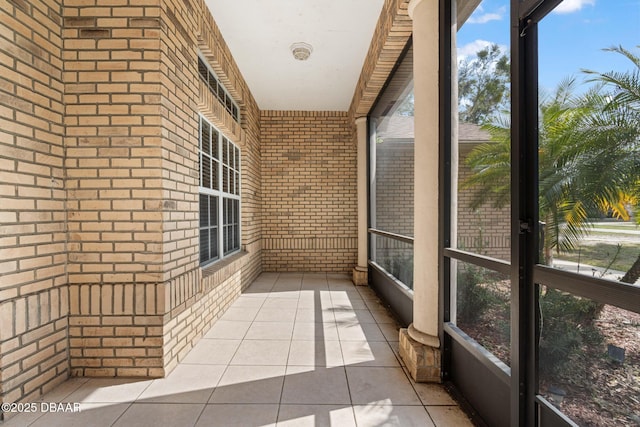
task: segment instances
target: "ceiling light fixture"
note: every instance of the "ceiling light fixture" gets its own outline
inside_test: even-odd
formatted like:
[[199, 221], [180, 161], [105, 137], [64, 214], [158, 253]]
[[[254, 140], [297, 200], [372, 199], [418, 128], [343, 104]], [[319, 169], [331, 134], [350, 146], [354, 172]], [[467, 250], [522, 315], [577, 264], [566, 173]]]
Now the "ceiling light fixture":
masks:
[[293, 55], [296, 60], [304, 61], [308, 59], [312, 52], [314, 48], [309, 44], [302, 42], [296, 42], [298, 43], [293, 43], [290, 47]]

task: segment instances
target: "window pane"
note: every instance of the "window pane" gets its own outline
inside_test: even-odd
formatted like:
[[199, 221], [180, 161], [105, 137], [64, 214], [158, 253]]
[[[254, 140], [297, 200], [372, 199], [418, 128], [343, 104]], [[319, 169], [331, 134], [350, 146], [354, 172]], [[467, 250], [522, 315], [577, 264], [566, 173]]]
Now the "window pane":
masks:
[[209, 205], [208, 196], [200, 193], [199, 199], [200, 221], [200, 228], [209, 226]]
[[211, 154], [211, 156], [215, 159], [219, 159], [218, 154], [218, 149], [219, 141], [218, 143], [219, 137], [219, 133], [215, 128], [211, 128], [212, 132]]
[[201, 127], [201, 145], [203, 153], [210, 153], [211, 149], [211, 131], [212, 129], [208, 123], [203, 120], [202, 119], [200, 123]]
[[207, 262], [210, 258], [210, 243], [209, 234], [210, 230], [205, 228], [200, 230], [200, 262], [202, 263]]
[[227, 166], [223, 166], [223, 187], [222, 191], [226, 193], [230, 192], [229, 191], [229, 169]]
[[218, 87], [218, 91], [217, 92], [219, 100], [223, 103], [224, 103], [224, 99], [225, 95], [224, 89], [220, 83], [221, 82], [217, 82]]
[[207, 155], [202, 154], [201, 158], [202, 166], [202, 186], [206, 188], [211, 188], [211, 160]]
[[414, 147], [413, 71], [413, 50], [410, 49], [400, 63], [392, 79], [378, 101], [369, 121], [371, 133], [371, 175], [373, 179], [371, 190], [372, 227], [377, 229], [411, 237], [413, 235]]
[[540, 297], [541, 315], [539, 369], [539, 392], [558, 407], [561, 411], [579, 425], [634, 425], [634, 417], [639, 409], [640, 340], [638, 333], [640, 314], [571, 295], [542, 285]]
[[[477, 1], [464, 1], [473, 6], [469, 17], [458, 17], [464, 20], [456, 35], [456, 45], [453, 50], [456, 54], [457, 77], [458, 107], [458, 116], [452, 123], [453, 152], [457, 154], [457, 219], [457, 237], [454, 243], [460, 249], [510, 261], [510, 178], [511, 174], [510, 143], [510, 34], [508, 10], [509, 0], [500, 0], [478, 5]], [[457, 10], [469, 10], [463, 6]]]
[[228, 144], [229, 146], [229, 142], [226, 138], [222, 138], [222, 163], [225, 165], [229, 165], [229, 149]]
[[198, 71], [201, 78], [206, 82], [207, 82], [208, 71], [207, 67], [203, 61], [199, 58], [198, 59]]
[[217, 227], [218, 225], [218, 197], [210, 196], [209, 195], [210, 204], [209, 213], [210, 223], [209, 223], [211, 227]]
[[239, 195], [240, 193], [240, 176], [239, 172], [236, 172], [235, 175], [235, 189], [234, 193], [235, 195]]
[[372, 255], [371, 259], [379, 265], [398, 280], [411, 289], [413, 288], [413, 245], [393, 239], [378, 235], [372, 235]]
[[[640, 4], [631, 2], [592, 2], [587, 6], [570, 14], [562, 3], [539, 24], [539, 163], [538, 167], [540, 202], [539, 215], [542, 225], [540, 262], [553, 267], [579, 273], [640, 284], [640, 214], [640, 65], [630, 57], [640, 57], [639, 34]], [[568, 29], [566, 37], [557, 38]]]
[[510, 311], [511, 283], [509, 277], [487, 269], [459, 261], [451, 261], [458, 265], [452, 278], [452, 291], [456, 296], [456, 325], [462, 329], [468, 335], [508, 366], [510, 366]]
[[209, 76], [209, 80], [208, 85], [210, 90], [214, 96], [217, 96], [216, 92], [217, 88], [217, 83], [215, 78], [210, 72]]

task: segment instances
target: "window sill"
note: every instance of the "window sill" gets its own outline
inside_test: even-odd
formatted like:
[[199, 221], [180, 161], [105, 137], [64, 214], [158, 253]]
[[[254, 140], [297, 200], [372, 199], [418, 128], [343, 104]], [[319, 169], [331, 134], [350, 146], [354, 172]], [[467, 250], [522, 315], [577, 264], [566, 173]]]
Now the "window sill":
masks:
[[[224, 270], [228, 270], [228, 274], [224, 274], [224, 276], [229, 276], [244, 264], [243, 262], [239, 265], [235, 265], [240, 262], [250, 254], [245, 251], [241, 250], [241, 251], [230, 256], [226, 257], [219, 261], [205, 267], [201, 269], [202, 271], [202, 279], [207, 278], [223, 271]], [[220, 279], [224, 280], [229, 277], [221, 277]], [[234, 268], [228, 268], [230, 267], [236, 267]]]

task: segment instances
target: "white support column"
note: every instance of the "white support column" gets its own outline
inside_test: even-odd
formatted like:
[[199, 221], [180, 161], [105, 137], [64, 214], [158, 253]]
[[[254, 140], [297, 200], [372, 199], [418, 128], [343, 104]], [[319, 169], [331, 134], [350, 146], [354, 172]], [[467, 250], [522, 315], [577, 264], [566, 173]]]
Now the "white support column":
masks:
[[439, 304], [438, 264], [439, 166], [439, 37], [438, 1], [429, 0], [411, 0], [408, 7], [409, 14], [413, 21], [414, 89], [415, 103], [415, 163], [414, 186], [414, 285], [413, 322], [408, 329], [400, 331], [400, 353], [416, 382], [440, 382], [440, 375]]
[[357, 264], [353, 271], [353, 283], [356, 285], [368, 285], [368, 279], [367, 232], [367, 210], [368, 212], [367, 200], [367, 117], [358, 117], [355, 121], [357, 133], [357, 195], [358, 227], [358, 251]]

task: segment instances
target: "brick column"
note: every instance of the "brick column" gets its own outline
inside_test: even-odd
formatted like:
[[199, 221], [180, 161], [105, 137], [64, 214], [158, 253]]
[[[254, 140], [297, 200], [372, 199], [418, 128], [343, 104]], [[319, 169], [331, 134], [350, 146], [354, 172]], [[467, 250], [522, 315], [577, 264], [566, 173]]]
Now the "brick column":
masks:
[[408, 329], [400, 330], [400, 353], [415, 381], [420, 382], [440, 382], [440, 352], [438, 302], [438, 184], [439, 178], [438, 149], [439, 126], [438, 83], [439, 68], [438, 59], [438, 3], [433, 1], [411, 0], [408, 10], [413, 22], [415, 114], [414, 233], [414, 285], [413, 322]]
[[359, 117], [355, 120], [357, 132], [357, 192], [358, 238], [358, 249], [357, 264], [353, 270], [353, 276], [352, 280], [355, 285], [368, 285], [367, 248], [367, 213], [368, 209], [367, 202], [367, 117]]

